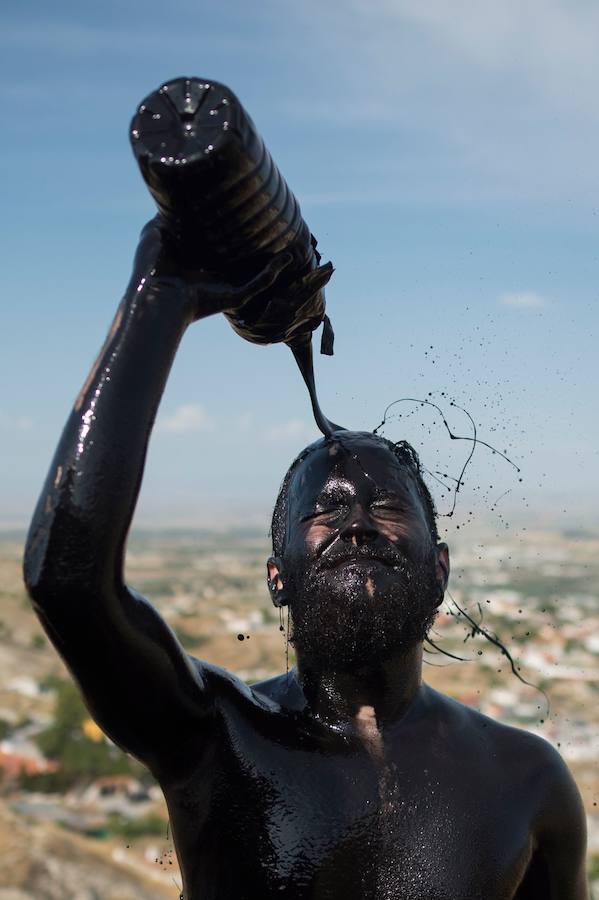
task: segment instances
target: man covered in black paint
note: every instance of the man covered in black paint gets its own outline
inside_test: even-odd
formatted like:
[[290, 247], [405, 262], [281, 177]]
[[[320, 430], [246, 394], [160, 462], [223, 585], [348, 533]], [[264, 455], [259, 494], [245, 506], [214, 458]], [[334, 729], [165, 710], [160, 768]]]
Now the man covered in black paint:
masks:
[[[144, 230], [130, 283], [104, 345], [67, 422], [32, 523], [25, 558], [25, 581], [44, 627], [76, 679], [94, 718], [113, 740], [148, 766], [164, 790], [187, 900], [264, 900], [287, 897], [298, 900], [587, 900], [584, 869], [585, 821], [579, 793], [561, 757], [542, 739], [498, 723], [433, 690], [421, 681], [422, 643], [441, 603], [449, 572], [448, 548], [438, 540], [434, 510], [413, 449], [366, 433], [339, 431], [304, 450], [287, 475], [273, 517], [273, 555], [268, 562], [268, 583], [273, 603], [290, 607], [298, 669], [251, 687], [217, 667], [189, 657], [154, 608], [123, 581], [124, 545], [140, 485], [147, 444], [158, 404], [179, 342], [189, 324], [214, 313], [233, 309], [271, 285], [289, 261], [285, 254], [242, 288], [180, 269], [166, 254], [160, 230], [153, 222]], [[307, 293], [325, 285], [332, 270], [323, 266], [312, 273], [304, 287]]]

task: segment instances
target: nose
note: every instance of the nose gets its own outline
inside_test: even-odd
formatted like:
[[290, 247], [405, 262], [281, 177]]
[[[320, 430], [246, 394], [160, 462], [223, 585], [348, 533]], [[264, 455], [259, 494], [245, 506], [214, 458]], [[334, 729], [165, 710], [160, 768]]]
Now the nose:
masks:
[[359, 546], [373, 543], [378, 539], [379, 535], [378, 530], [364, 510], [360, 506], [353, 508], [342, 528], [340, 532], [340, 536], [343, 541]]

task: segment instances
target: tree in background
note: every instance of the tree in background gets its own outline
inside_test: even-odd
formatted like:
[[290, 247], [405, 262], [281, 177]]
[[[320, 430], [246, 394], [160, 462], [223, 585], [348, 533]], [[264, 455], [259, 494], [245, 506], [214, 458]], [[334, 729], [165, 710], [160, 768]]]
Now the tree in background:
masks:
[[53, 677], [45, 682], [45, 687], [56, 691], [54, 722], [36, 736], [35, 740], [45, 757], [56, 762], [59, 766], [56, 772], [31, 775], [22, 774], [21, 783], [22, 788], [50, 791], [64, 791], [78, 783], [106, 775], [127, 774], [148, 782], [147, 772], [134, 760], [114, 745], [100, 730], [90, 718], [89, 713], [82, 701], [78, 689], [72, 682]]

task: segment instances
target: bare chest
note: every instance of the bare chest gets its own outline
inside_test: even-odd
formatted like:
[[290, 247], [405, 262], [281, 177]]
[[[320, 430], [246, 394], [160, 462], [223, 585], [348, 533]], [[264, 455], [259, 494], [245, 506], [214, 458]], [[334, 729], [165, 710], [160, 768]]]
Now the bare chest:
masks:
[[177, 847], [186, 882], [185, 898], [276, 897], [363, 900], [512, 900], [530, 857], [530, 826], [526, 806], [508, 784], [495, 776], [490, 761], [434, 741], [392, 740], [375, 733], [367, 721], [364, 735], [318, 734], [301, 727], [264, 731], [242, 722], [228, 728], [218, 748], [186, 785], [167, 795]]

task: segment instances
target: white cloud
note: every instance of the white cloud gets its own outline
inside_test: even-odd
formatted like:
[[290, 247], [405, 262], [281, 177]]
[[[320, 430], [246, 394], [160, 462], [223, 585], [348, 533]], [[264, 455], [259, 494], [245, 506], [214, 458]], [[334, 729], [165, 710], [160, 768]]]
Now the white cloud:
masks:
[[[227, 419], [227, 431], [233, 424], [247, 439], [269, 444], [291, 442], [309, 442], [317, 439], [319, 435], [315, 425], [299, 419], [291, 419], [280, 422], [273, 422], [259, 419], [253, 411], [245, 411], [234, 423]], [[156, 429], [159, 433], [181, 434], [214, 431], [219, 427], [219, 423], [209, 415], [201, 404], [190, 403], [181, 405], [158, 419]]]
[[520, 308], [542, 308], [548, 305], [548, 300], [536, 292], [530, 291], [521, 291], [517, 292], [511, 292], [505, 293], [500, 296], [499, 301], [502, 305]]
[[240, 415], [237, 424], [240, 431], [246, 433], [256, 430], [256, 418], [253, 412], [247, 411]]
[[[340, 169], [336, 162], [328, 165], [328, 182], [321, 187], [310, 182], [312, 206], [342, 205], [347, 185], [367, 186], [376, 202], [474, 208], [541, 203], [544, 217], [552, 204], [575, 203], [588, 210], [595, 192], [592, 175], [599, 142], [599, 106], [596, 102], [599, 68], [596, 39], [599, 28], [599, 5], [550, 0], [454, 0], [330, 0], [315, 12], [315, 0], [294, 6], [298, 30], [310, 35], [306, 43], [322, 86], [313, 85], [311, 71], [272, 103], [285, 115], [312, 128], [338, 126], [343, 134], [358, 128], [358, 156], [353, 171]], [[362, 140], [370, 128], [380, 137], [366, 150]], [[353, 156], [338, 154], [341, 166]], [[383, 171], [388, 162], [396, 171]], [[327, 153], [319, 165], [327, 166]]]
[[277, 422], [267, 427], [264, 432], [264, 439], [269, 442], [304, 441], [317, 440], [318, 434], [314, 425], [310, 425], [302, 420], [294, 419], [284, 422]]
[[33, 421], [29, 417], [21, 415], [14, 416], [0, 412], [0, 426], [1, 430], [20, 431], [30, 430], [33, 425]]
[[[525, 78], [540, 94], [571, 108], [579, 108], [581, 99], [590, 107], [596, 92], [596, 80], [599, 73], [599, 59], [596, 52], [596, 36], [599, 25], [599, 8], [593, 4], [569, 4], [561, 0], [506, 0], [499, 4], [494, 0], [457, 0], [449, 5], [445, 0], [370, 0], [354, 0], [356, 12], [364, 18], [376, 21], [379, 28], [386, 22], [389, 29], [410, 24], [420, 29], [421, 33], [444, 49], [452, 50], [465, 61], [469, 60], [481, 69], [493, 70]], [[587, 107], [587, 115], [594, 111]]]
[[212, 431], [214, 428], [214, 424], [211, 418], [200, 404], [182, 404], [176, 408], [173, 412], [159, 419], [156, 426], [157, 431], [176, 434], [183, 434], [201, 431]]

